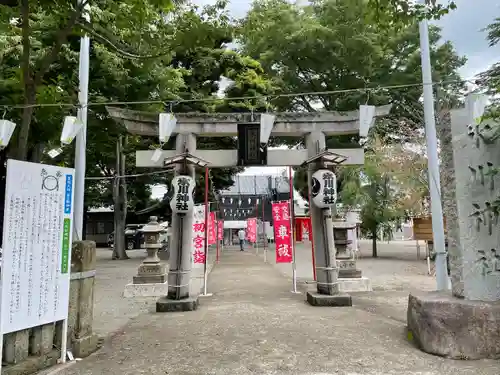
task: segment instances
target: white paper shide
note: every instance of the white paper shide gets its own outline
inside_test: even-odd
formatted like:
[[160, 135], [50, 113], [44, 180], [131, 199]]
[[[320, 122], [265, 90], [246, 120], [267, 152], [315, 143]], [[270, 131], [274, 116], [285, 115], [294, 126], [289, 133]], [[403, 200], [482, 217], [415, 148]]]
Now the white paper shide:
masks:
[[74, 169], [18, 161], [10, 159], [7, 163], [7, 174], [3, 236], [3, 257], [1, 275], [1, 305], [0, 326], [3, 334], [66, 319], [68, 312], [71, 259]]
[[10, 121], [6, 120], [0, 120], [0, 150], [4, 148], [8, 145], [13, 133], [16, 126], [16, 124]]

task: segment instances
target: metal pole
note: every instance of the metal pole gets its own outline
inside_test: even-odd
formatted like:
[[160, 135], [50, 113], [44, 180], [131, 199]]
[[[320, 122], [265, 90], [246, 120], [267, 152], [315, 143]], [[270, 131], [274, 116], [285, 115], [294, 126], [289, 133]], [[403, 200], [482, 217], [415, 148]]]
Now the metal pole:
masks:
[[440, 176], [436, 133], [433, 92], [430, 53], [428, 29], [428, 23], [425, 18], [419, 25], [422, 70], [425, 128], [427, 149], [429, 189], [430, 193], [433, 237], [434, 247], [436, 254], [436, 272], [437, 290], [441, 291], [449, 288], [446, 260], [444, 226], [440, 187]]
[[259, 235], [258, 230], [258, 203], [256, 203], [255, 210], [256, 216], [255, 214], [256, 222], [256, 240], [255, 244], [256, 250], [256, 254], [258, 254], [258, 239]]
[[[219, 227], [220, 223], [219, 220], [216, 220], [216, 258], [216, 262], [219, 263], [219, 245], [220, 241], [219, 236]], [[217, 213], [216, 215], [216, 219], [217, 219]]]
[[[79, 68], [79, 91], [78, 98], [80, 106], [78, 110], [78, 117], [83, 125], [81, 131], [76, 135], [75, 154], [75, 159], [74, 163], [75, 171], [74, 213], [74, 221], [73, 228], [75, 240], [83, 240], [84, 199], [85, 183], [86, 157], [87, 110], [88, 98], [89, 66], [90, 42], [89, 36], [85, 35], [80, 39]], [[83, 10], [84, 17], [89, 17], [88, 10]]]
[[263, 224], [264, 242], [264, 262], [267, 263], [267, 236], [265, 224], [265, 204], [264, 200], [265, 198], [266, 197], [262, 196], [262, 218]]
[[310, 192], [308, 197], [309, 199], [309, 228], [308, 226], [309, 232], [309, 239], [311, 243], [312, 266], [313, 270], [313, 278], [315, 282], [316, 280], [316, 266], [315, 262], [314, 243], [314, 237], [312, 233], [312, 228], [311, 209], [311, 199]]
[[293, 167], [289, 166], [289, 174], [290, 196], [290, 229], [291, 227], [290, 233], [292, 237], [292, 284], [293, 282], [292, 289], [292, 293], [297, 293], [297, 282], [296, 259], [296, 251], [294, 223], [295, 223], [294, 214], [293, 186], [292, 172], [292, 168]]

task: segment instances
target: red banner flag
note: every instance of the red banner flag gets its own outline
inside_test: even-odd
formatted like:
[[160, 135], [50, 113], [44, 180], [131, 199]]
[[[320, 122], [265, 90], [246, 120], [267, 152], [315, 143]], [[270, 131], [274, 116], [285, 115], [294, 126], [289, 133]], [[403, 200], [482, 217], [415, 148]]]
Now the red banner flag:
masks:
[[247, 232], [246, 230], [247, 239], [249, 242], [254, 243], [256, 242], [257, 223], [257, 219], [255, 218], [250, 218], [248, 219], [247, 220]]
[[216, 243], [216, 229], [215, 216], [215, 212], [211, 212], [210, 211], [208, 221], [209, 219], [208, 228], [209, 228], [208, 233], [208, 245], [211, 245]]
[[273, 203], [272, 208], [274, 232], [276, 255], [276, 263], [291, 263], [293, 260], [291, 235], [290, 220], [290, 211], [289, 202], [281, 202], [277, 203]]

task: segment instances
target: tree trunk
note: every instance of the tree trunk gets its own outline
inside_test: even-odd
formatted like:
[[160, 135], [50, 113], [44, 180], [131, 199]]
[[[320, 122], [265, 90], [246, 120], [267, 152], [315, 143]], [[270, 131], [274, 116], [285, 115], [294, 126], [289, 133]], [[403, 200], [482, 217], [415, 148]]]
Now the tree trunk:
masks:
[[86, 227], [88, 219], [88, 213], [89, 207], [86, 205], [84, 205], [83, 220], [83, 221], [82, 240], [86, 240]]
[[[112, 259], [124, 260], [129, 258], [126, 252], [125, 233], [126, 209], [126, 192], [126, 188], [124, 184], [124, 179], [118, 177], [114, 182], [113, 194], [114, 206], [114, 245]], [[123, 170], [124, 172], [123, 143], [122, 136], [120, 136], [116, 148], [116, 176], [124, 175]]]
[[43, 143], [38, 143], [30, 150], [29, 161], [30, 161], [34, 163], [41, 163], [45, 146], [45, 144]]
[[373, 258], [377, 258], [378, 257], [377, 248], [377, 230], [376, 227], [373, 231], [372, 229], [372, 256]]
[[22, 0], [21, 5], [22, 31], [22, 44], [23, 50], [21, 60], [21, 65], [23, 81], [24, 95], [24, 104], [27, 105], [23, 109], [20, 129], [15, 156], [18, 160], [27, 160], [28, 141], [32, 117], [34, 109], [33, 105], [36, 101], [36, 89], [31, 72], [30, 64], [31, 54], [30, 32], [31, 33], [29, 18], [30, 14], [29, 0]]

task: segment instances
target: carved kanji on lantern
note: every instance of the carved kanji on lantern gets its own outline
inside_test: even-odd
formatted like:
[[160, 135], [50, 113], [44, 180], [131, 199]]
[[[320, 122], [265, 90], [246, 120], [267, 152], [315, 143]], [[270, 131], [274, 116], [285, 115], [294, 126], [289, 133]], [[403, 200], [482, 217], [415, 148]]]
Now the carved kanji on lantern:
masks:
[[312, 176], [312, 182], [311, 180], [312, 187], [311, 194], [312, 200], [315, 205], [320, 208], [326, 208], [334, 205], [337, 199], [336, 184], [336, 178], [335, 174], [331, 171], [327, 170], [317, 170]]

